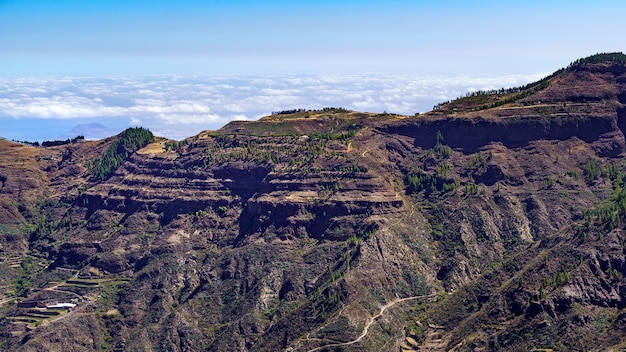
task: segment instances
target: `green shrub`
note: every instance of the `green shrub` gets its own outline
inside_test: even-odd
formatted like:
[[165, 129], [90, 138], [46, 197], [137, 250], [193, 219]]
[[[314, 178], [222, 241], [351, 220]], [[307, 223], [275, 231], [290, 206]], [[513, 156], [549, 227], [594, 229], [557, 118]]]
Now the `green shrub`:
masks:
[[597, 179], [601, 174], [601, 169], [600, 162], [598, 159], [592, 158], [588, 158], [583, 168], [583, 173], [586, 183], [590, 183]]

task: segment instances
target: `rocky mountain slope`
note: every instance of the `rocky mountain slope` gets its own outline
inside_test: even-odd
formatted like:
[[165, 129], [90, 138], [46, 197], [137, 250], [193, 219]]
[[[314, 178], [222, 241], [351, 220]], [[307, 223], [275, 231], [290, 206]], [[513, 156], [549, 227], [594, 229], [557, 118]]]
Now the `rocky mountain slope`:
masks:
[[[626, 55], [602, 54], [579, 60], [539, 82], [515, 89], [475, 93], [440, 106], [430, 113], [413, 117], [332, 109], [284, 112], [253, 122], [233, 122], [216, 131], [206, 131], [182, 141], [160, 139], [132, 148], [126, 143], [136, 130], [100, 141], [36, 148], [0, 140], [0, 346], [3, 350], [220, 351], [312, 351], [331, 350], [476, 351], [551, 349], [556, 351], [626, 348], [625, 292], [626, 288], [624, 160], [626, 117]], [[117, 161], [110, 171], [97, 173], [107, 154]]]

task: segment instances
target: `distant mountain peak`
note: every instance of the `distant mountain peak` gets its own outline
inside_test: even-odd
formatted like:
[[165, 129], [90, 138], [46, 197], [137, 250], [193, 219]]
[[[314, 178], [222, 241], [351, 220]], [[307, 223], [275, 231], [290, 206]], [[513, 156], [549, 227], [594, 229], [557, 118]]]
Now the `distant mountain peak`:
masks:
[[100, 123], [88, 123], [84, 124], [79, 124], [74, 126], [70, 132], [81, 132], [86, 129], [106, 129], [108, 128], [104, 125]]
[[88, 123], [75, 125], [67, 134], [73, 136], [79, 135], [83, 135], [86, 139], [91, 140], [103, 139], [116, 134], [120, 132], [120, 129], [110, 128], [100, 123], [94, 122], [92, 123]]

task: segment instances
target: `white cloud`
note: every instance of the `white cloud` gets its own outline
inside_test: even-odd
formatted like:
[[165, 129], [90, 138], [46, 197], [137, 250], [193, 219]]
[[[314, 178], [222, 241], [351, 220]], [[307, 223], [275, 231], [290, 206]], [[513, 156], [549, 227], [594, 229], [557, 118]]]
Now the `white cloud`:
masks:
[[204, 129], [216, 129], [233, 120], [253, 120], [275, 111], [299, 108], [315, 109], [330, 106], [375, 112], [384, 111], [409, 115], [430, 110], [434, 104], [460, 96], [471, 90], [482, 90], [523, 85], [541, 78], [543, 74], [501, 76], [495, 77], [425, 77], [398, 75], [367, 74], [361, 75], [309, 76], [239, 76], [181, 77], [175, 76], [92, 78], [88, 77], [68, 78], [46, 78], [0, 79], [0, 121], [4, 118], [82, 119], [91, 118], [105, 124], [107, 118], [125, 118], [132, 127], [140, 124], [166, 136], [182, 138], [181, 133], [196, 133]]

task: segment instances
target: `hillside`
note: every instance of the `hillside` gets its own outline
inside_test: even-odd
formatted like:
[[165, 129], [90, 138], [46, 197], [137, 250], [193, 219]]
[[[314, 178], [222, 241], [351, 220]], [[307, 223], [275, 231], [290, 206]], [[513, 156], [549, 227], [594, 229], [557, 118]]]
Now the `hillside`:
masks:
[[142, 130], [130, 130], [104, 140], [41, 148], [0, 141], [0, 349], [9, 351], [74, 350], [147, 351], [315, 351], [330, 350], [441, 351], [600, 350], [626, 348], [626, 280], [626, 202], [624, 153], [626, 149], [626, 55], [601, 53], [578, 61], [538, 82], [514, 89], [470, 94], [420, 116], [363, 113], [339, 109], [285, 112], [252, 122], [240, 121], [179, 141], [156, 138]]

